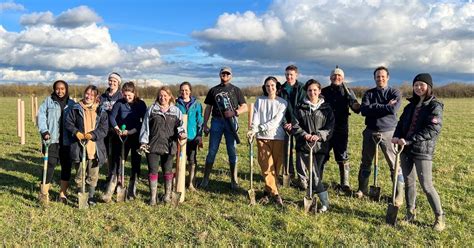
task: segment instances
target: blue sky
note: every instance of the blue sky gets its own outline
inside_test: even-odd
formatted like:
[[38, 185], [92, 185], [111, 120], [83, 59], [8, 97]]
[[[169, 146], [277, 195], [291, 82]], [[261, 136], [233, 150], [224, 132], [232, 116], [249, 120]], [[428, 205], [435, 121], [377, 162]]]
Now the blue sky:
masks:
[[346, 0], [326, 1], [309, 0], [221, 1], [216, 0], [188, 1], [17, 1], [0, 2], [0, 83], [20, 83], [51, 82], [60, 78], [75, 83], [105, 84], [107, 73], [117, 70], [127, 80], [136, 80], [150, 84], [174, 84], [185, 80], [195, 83], [212, 85], [218, 82], [217, 72], [222, 65], [230, 65], [234, 71], [234, 81], [238, 86], [259, 85], [267, 75], [274, 75], [283, 80], [284, 68], [289, 64], [296, 64], [300, 69], [300, 78], [303, 82], [313, 77], [325, 84], [329, 82], [328, 75], [336, 64], [344, 69], [347, 81], [357, 85], [373, 86], [372, 71], [377, 65], [386, 65], [391, 71], [391, 83], [410, 82], [419, 71], [432, 73], [436, 84], [443, 84], [454, 81], [474, 83], [473, 49], [474, 45], [474, 4], [470, 1], [396, 1], [372, 0], [350, 1]]

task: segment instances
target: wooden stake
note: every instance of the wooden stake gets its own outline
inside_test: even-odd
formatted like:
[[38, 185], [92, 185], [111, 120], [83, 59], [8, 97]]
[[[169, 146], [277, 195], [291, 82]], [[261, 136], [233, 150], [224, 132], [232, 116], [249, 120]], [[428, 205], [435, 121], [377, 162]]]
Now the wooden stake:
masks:
[[252, 125], [251, 121], [253, 116], [254, 107], [254, 103], [250, 103], [248, 106], [248, 129], [250, 132], [251, 128], [251, 123]]
[[25, 106], [24, 101], [21, 101], [21, 131], [20, 144], [23, 145], [25, 144]]
[[35, 126], [37, 126], [37, 122], [38, 108], [38, 99], [35, 95], [34, 100], [35, 107], [34, 122]]
[[19, 97], [17, 100], [17, 133], [18, 137], [21, 137], [21, 100]]
[[35, 111], [33, 110], [35, 110], [34, 99], [34, 95], [31, 95], [31, 120], [34, 124], [35, 122], [35, 114], [34, 116]]

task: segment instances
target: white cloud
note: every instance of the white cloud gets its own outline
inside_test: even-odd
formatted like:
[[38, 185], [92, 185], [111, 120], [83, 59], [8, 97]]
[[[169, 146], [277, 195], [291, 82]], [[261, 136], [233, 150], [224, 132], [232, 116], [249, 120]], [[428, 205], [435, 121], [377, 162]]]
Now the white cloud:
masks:
[[25, 26], [31, 26], [41, 24], [54, 24], [54, 20], [53, 13], [49, 11], [45, 12], [35, 12], [30, 14], [26, 14], [20, 17], [20, 24], [24, 25]]
[[[240, 60], [250, 58], [257, 61], [264, 61], [273, 59], [277, 61], [298, 61], [330, 66], [338, 64], [353, 68], [371, 68], [383, 64], [400, 70], [409, 71], [429, 70], [435, 72], [453, 72], [474, 73], [472, 50], [474, 27], [474, 4], [470, 2], [435, 2], [429, 3], [419, 0], [390, 1], [386, 0], [361, 0], [357, 1], [337, 0], [333, 1], [321, 0], [302, 0], [298, 1], [286, 0], [275, 0], [268, 11], [260, 16], [251, 13], [239, 14], [224, 14], [219, 17], [215, 27], [198, 32], [193, 35], [203, 41], [201, 48], [210, 54], [216, 54], [229, 59]], [[277, 38], [271, 43], [266, 42], [269, 30], [278, 30]], [[265, 18], [271, 18], [273, 22], [279, 25], [269, 26], [263, 25]], [[261, 23], [260, 28], [255, 23]]]
[[67, 81], [77, 80], [79, 77], [75, 73], [71, 72], [56, 72], [52, 71], [32, 70], [16, 70], [11, 67], [7, 68], [0, 68], [0, 81], [11, 82], [48, 82], [57, 79], [61, 79]]
[[8, 10], [15, 11], [24, 11], [25, 9], [23, 5], [19, 4], [16, 3], [12, 1], [7, 1], [9, 2], [4, 2], [0, 3], [0, 13], [3, 13], [5, 11], [10, 11]]
[[82, 26], [87, 26], [91, 24], [101, 22], [102, 18], [96, 14], [93, 10], [86, 6], [80, 6], [75, 8], [67, 10], [59, 15], [56, 19], [56, 25], [60, 27], [65, 27], [72, 28]]

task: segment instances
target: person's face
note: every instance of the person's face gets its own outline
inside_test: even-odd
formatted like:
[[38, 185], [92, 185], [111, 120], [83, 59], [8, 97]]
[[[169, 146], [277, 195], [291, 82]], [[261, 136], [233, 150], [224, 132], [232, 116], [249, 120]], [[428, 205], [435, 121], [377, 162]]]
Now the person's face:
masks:
[[307, 95], [310, 101], [312, 101], [319, 98], [320, 92], [320, 88], [315, 84], [311, 84], [307, 89]]
[[169, 105], [169, 100], [170, 102], [171, 97], [166, 91], [162, 90], [159, 93], [159, 101], [160, 105], [165, 106]]
[[232, 77], [231, 73], [224, 71], [225, 72], [221, 72], [220, 75], [221, 82], [225, 83], [230, 82], [230, 81], [232, 78]]
[[277, 85], [273, 80], [269, 80], [265, 83], [265, 87], [267, 92], [269, 96], [273, 96], [276, 95], [277, 88], [276, 84]]
[[180, 94], [183, 99], [189, 99], [191, 95], [191, 91], [189, 86], [187, 85], [183, 85], [180, 89]]
[[387, 74], [387, 71], [383, 70], [378, 70], [376, 73], [374, 78], [377, 86], [382, 88], [386, 87], [388, 83], [389, 77]]
[[428, 89], [429, 86], [424, 82], [420, 81], [416, 81], [413, 86], [413, 91], [414, 89], [415, 94], [421, 97], [425, 97], [427, 93]]
[[293, 84], [296, 82], [298, 75], [299, 74], [295, 71], [293, 70], [289, 70], [285, 72], [286, 81], [292, 85]]
[[96, 92], [91, 89], [89, 89], [85, 92], [84, 99], [84, 103], [87, 104], [91, 104], [95, 102], [96, 98], [97, 97]]
[[66, 88], [65, 84], [61, 83], [57, 83], [55, 87], [55, 94], [60, 98], [64, 97], [66, 93]]
[[108, 84], [111, 90], [113, 91], [118, 90], [119, 86], [119, 81], [117, 79], [110, 77], [108, 80]]
[[342, 75], [338, 74], [335, 74], [330, 77], [331, 84], [337, 85], [341, 85], [344, 80], [344, 77]]
[[127, 102], [128, 103], [132, 103], [134, 99], [135, 95], [133, 92], [129, 91], [123, 91], [122, 93], [123, 97]]

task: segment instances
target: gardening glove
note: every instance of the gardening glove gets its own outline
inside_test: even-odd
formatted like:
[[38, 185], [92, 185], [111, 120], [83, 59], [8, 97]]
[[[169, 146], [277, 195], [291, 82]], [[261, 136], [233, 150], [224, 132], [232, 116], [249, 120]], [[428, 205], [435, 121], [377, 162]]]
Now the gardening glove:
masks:
[[89, 132], [90, 133], [86, 133], [84, 136], [85, 139], [87, 140], [91, 140], [93, 137], [93, 135]]
[[78, 140], [80, 141], [85, 139], [85, 136], [82, 132], [78, 131], [75, 135]]
[[224, 112], [224, 116], [227, 118], [231, 118], [237, 115], [236, 112], [237, 111], [234, 111], [228, 110]]
[[42, 139], [46, 141], [50, 139], [50, 133], [47, 131], [41, 134], [42, 135]]

